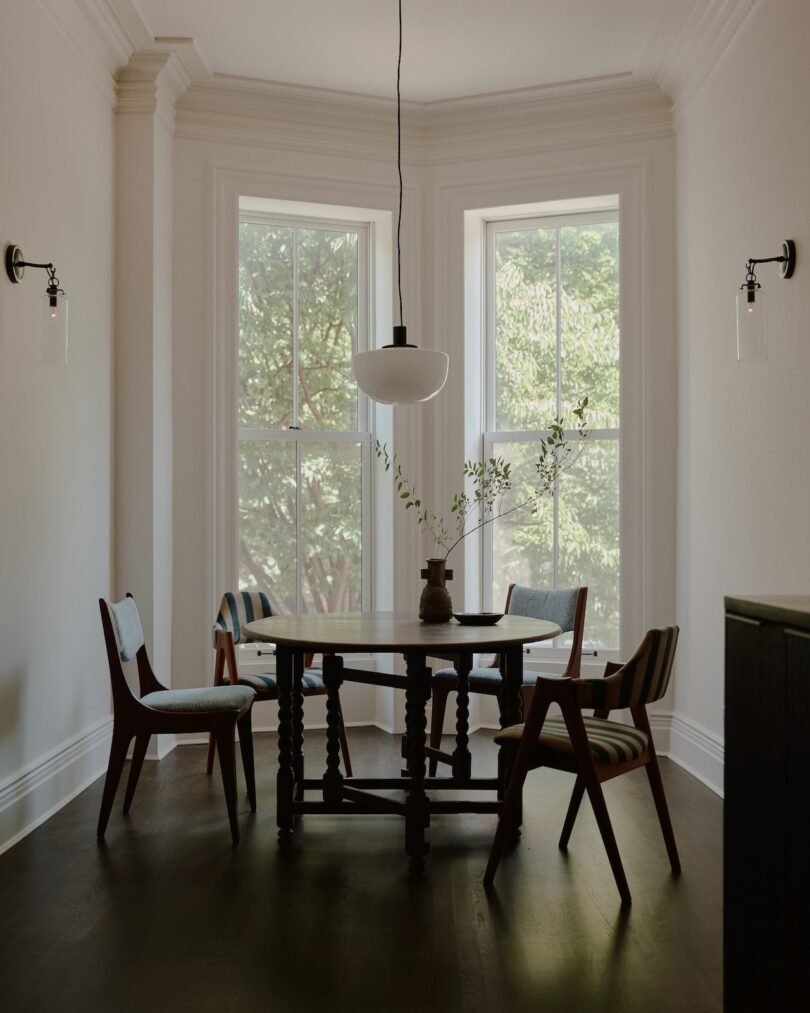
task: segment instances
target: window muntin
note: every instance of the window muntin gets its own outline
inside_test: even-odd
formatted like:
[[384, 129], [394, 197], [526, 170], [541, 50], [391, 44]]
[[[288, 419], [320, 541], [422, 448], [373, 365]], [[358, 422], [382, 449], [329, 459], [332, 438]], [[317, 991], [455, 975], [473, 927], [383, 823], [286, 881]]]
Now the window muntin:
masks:
[[257, 587], [267, 592], [276, 612], [353, 611], [366, 607], [370, 582], [369, 501], [370, 440], [367, 405], [353, 378], [351, 353], [366, 346], [368, 255], [367, 226], [350, 223], [293, 220], [250, 214], [240, 219], [238, 421], [238, 576], [240, 587]]
[[486, 607], [495, 608], [503, 603], [510, 582], [542, 587], [563, 587], [585, 584], [590, 588], [585, 636], [590, 649], [617, 650], [620, 632], [619, 399], [619, 225], [615, 211], [487, 223], [487, 430], [484, 434], [484, 452], [488, 457], [500, 455], [512, 462], [517, 482], [512, 494], [516, 503], [532, 472], [531, 463], [544, 432], [538, 428], [560, 414], [567, 420], [579, 397], [588, 394], [591, 437], [574, 467], [563, 476], [555, 496], [544, 502], [536, 515], [518, 514], [484, 529], [484, 586]]

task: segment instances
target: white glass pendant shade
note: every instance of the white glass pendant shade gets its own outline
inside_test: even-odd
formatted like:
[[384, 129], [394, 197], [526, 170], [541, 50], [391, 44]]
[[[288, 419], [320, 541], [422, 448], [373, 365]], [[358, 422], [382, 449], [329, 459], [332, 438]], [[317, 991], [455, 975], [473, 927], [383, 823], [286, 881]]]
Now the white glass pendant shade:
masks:
[[46, 293], [39, 299], [39, 320], [38, 324], [40, 355], [41, 362], [47, 365], [66, 366], [68, 361], [68, 298], [63, 294], [52, 296]]
[[761, 288], [754, 289], [744, 286], [737, 292], [737, 361], [750, 361], [765, 360], [767, 356], [765, 306], [764, 293]]
[[353, 361], [354, 372], [359, 386], [373, 400], [387, 404], [419, 403], [429, 400], [440, 392], [448, 378], [449, 356], [444, 352], [417, 347], [392, 346], [355, 354]]

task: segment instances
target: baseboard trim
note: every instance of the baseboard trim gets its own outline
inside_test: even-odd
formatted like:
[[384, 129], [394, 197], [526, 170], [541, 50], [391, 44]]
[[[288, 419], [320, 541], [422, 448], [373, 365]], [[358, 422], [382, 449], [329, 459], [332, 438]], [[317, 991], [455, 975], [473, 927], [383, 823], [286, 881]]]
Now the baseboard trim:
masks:
[[66, 805], [106, 771], [112, 732], [112, 716], [107, 716], [14, 774], [0, 785], [0, 854], [9, 849]]
[[704, 726], [678, 713], [672, 713], [669, 734], [670, 742], [667, 756], [723, 799], [724, 796], [724, 743], [722, 738]]

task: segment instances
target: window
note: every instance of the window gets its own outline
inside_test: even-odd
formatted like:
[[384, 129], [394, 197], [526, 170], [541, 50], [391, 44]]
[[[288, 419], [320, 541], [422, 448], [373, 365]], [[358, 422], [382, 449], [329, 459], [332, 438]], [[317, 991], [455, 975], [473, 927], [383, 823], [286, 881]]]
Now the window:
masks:
[[352, 352], [365, 347], [368, 310], [368, 227], [362, 224], [282, 218], [243, 212], [239, 229], [238, 479], [238, 575], [240, 587], [265, 590], [278, 613], [355, 611], [365, 607], [369, 589], [369, 480], [371, 448], [366, 399], [358, 391], [352, 371]]
[[590, 649], [618, 650], [620, 630], [620, 438], [619, 225], [616, 211], [493, 222], [487, 224], [487, 305], [485, 454], [511, 460], [516, 480], [515, 496], [525, 492], [542, 427], [558, 415], [568, 421], [579, 397], [589, 396], [587, 419], [592, 436], [573, 468], [563, 475], [555, 496], [544, 501], [536, 516], [521, 512], [484, 529], [484, 589], [491, 609], [504, 601], [509, 582], [549, 588], [588, 585], [589, 593], [585, 638]]

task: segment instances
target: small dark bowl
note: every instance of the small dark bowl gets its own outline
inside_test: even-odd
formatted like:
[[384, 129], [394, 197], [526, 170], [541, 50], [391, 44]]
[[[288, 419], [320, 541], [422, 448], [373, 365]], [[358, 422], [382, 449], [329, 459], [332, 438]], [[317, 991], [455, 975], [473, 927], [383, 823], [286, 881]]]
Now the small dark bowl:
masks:
[[471, 613], [454, 613], [454, 617], [461, 625], [478, 626], [487, 626], [496, 624], [503, 616], [503, 613], [488, 612], [475, 612]]

